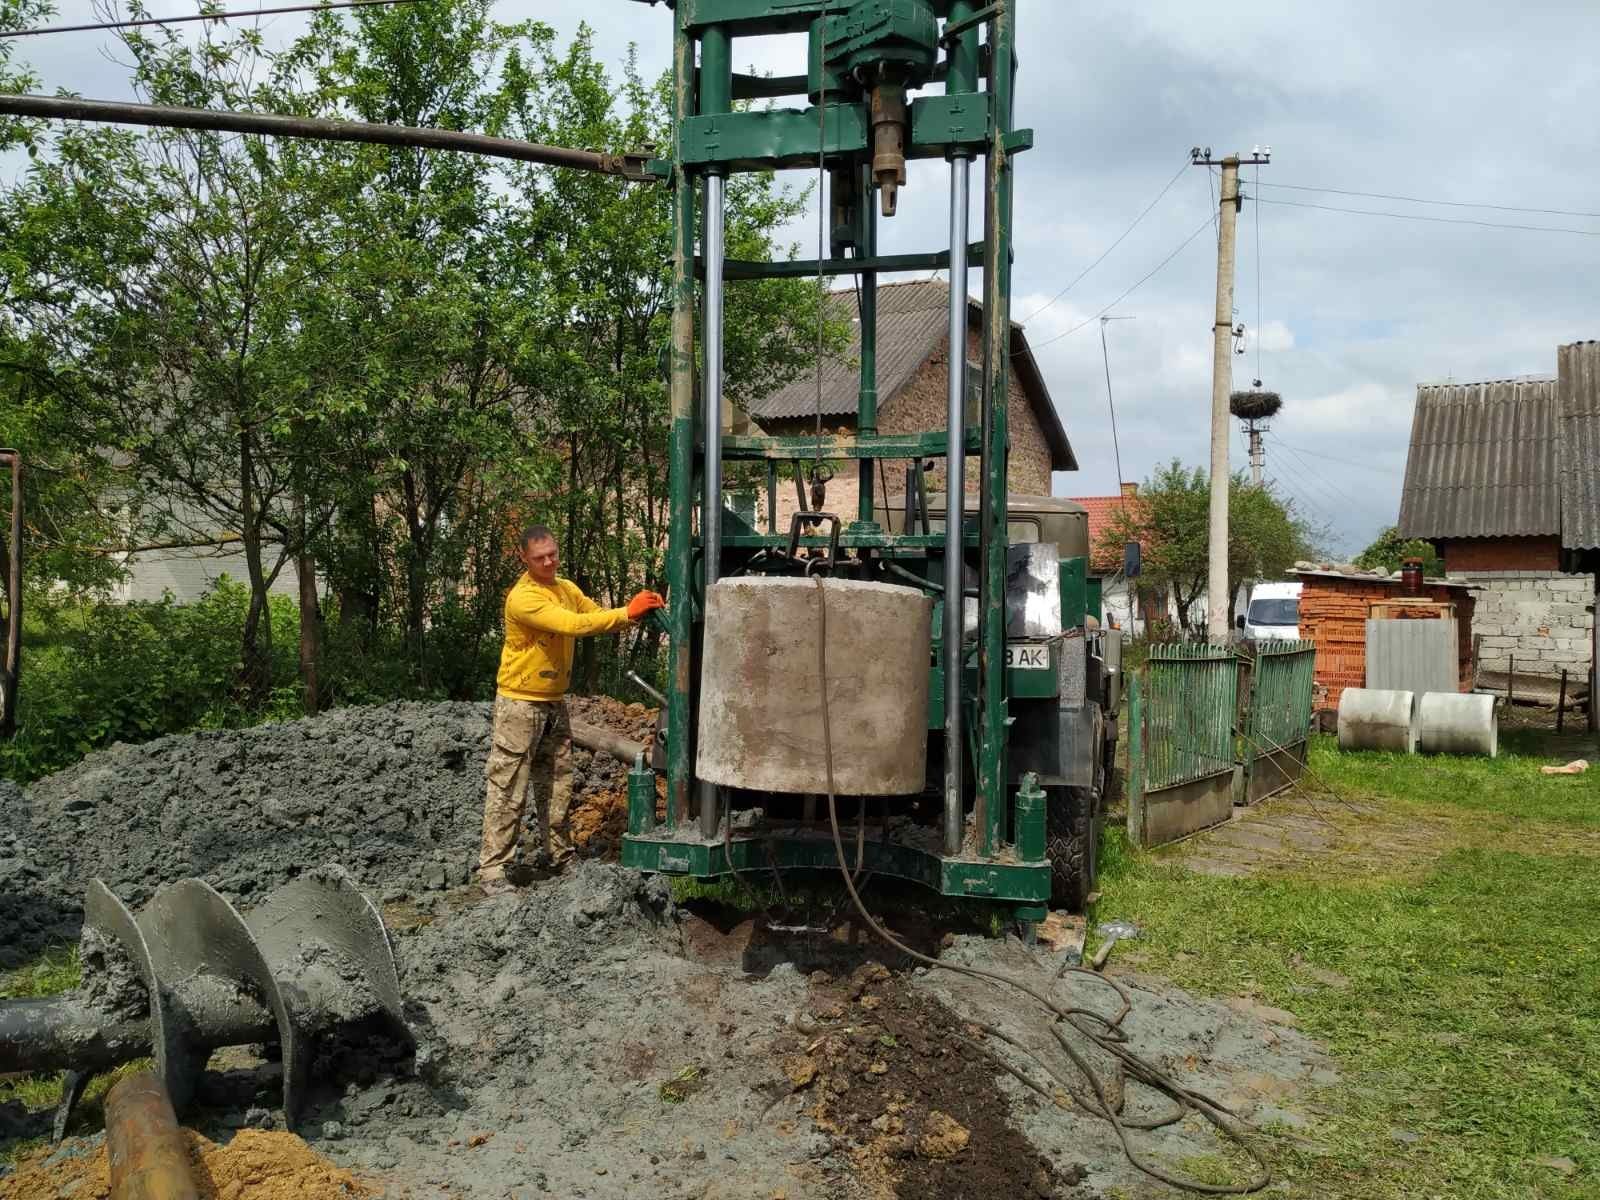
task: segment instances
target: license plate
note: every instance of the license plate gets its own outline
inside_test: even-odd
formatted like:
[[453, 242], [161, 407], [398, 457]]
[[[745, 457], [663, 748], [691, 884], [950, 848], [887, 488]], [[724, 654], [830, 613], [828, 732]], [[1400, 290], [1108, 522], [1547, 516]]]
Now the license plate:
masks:
[[1005, 666], [1012, 669], [1033, 670], [1048, 670], [1050, 665], [1049, 648], [1047, 644], [1007, 644], [1005, 651]]

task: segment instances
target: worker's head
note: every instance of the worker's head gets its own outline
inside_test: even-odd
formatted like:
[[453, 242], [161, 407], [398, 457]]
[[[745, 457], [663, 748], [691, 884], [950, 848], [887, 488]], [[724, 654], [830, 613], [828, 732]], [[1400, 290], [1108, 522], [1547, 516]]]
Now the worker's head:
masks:
[[554, 583], [560, 563], [559, 550], [551, 530], [543, 525], [531, 525], [521, 532], [519, 556], [529, 574], [536, 582], [547, 585]]

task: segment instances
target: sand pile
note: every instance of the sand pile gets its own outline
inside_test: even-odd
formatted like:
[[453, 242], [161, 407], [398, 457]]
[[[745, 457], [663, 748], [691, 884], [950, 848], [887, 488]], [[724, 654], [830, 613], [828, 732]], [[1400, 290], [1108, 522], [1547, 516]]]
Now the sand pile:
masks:
[[[357, 1200], [383, 1194], [312, 1151], [306, 1143], [291, 1133], [244, 1129], [224, 1146], [188, 1130], [194, 1166], [194, 1178], [201, 1200]], [[0, 1179], [0, 1200], [110, 1200], [110, 1176], [106, 1141], [101, 1137], [52, 1153], [44, 1153], [22, 1164], [15, 1174]]]

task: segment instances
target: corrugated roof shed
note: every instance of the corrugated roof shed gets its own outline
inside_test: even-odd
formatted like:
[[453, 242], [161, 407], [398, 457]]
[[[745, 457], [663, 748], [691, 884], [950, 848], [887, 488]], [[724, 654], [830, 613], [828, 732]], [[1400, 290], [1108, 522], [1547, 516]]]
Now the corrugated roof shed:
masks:
[[1569, 549], [1600, 549], [1600, 342], [1590, 340], [1559, 347], [1557, 389], [1560, 419], [1561, 462], [1560, 485], [1562, 545]]
[[1427, 538], [1526, 536], [1553, 535], [1561, 531], [1560, 425], [1556, 401], [1556, 380], [1548, 376], [1476, 383], [1419, 386], [1398, 522], [1401, 536]]
[[[947, 326], [948, 284], [939, 280], [880, 285], [878, 289], [878, 318], [877, 379], [880, 409], [886, 408], [943, 341]], [[851, 344], [842, 358], [825, 359], [822, 374], [821, 412], [825, 417], [854, 416], [858, 408], [860, 332], [854, 288], [831, 292], [826, 300], [831, 318], [852, 322]], [[1010, 342], [1014, 369], [1029, 397], [1050, 449], [1053, 470], [1077, 470], [1077, 463], [1065, 431], [1019, 323], [1012, 322]], [[748, 413], [757, 422], [811, 417], [817, 412], [817, 386], [815, 372], [806, 371], [785, 386], [749, 402]], [[969, 319], [978, 320], [982, 307], [975, 301], [969, 301]]]

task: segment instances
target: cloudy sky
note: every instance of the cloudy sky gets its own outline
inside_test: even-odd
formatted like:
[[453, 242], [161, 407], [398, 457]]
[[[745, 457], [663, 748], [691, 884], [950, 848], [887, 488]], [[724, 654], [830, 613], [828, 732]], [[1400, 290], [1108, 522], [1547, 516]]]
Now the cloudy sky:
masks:
[[[1103, 6], [1019, 0], [1019, 123], [1036, 130], [1036, 149], [1018, 159], [1014, 313], [1027, 327], [1083, 469], [1055, 477], [1058, 494], [1109, 494], [1117, 486], [1097, 315], [1205, 224], [1213, 206], [1206, 169], [1183, 166], [1193, 145], [1223, 153], [1270, 145], [1272, 158], [1240, 215], [1236, 317], [1250, 328], [1246, 354], [1235, 359], [1235, 387], [1259, 377], [1286, 402], [1267, 439], [1267, 473], [1311, 520], [1329, 529], [1328, 549], [1355, 552], [1395, 516], [1416, 383], [1552, 373], [1558, 343], [1600, 336], [1600, 214], [1600, 186], [1593, 118], [1600, 109], [1600, 4], [1586, 0], [1283, 3], [1243, 0], [1222, 9], [1175, 0]], [[1107, 334], [1124, 478], [1142, 480], [1163, 461], [1207, 462], [1215, 243], [1208, 228], [1113, 308]], [[628, 0], [499, 0], [501, 19], [540, 18], [567, 35], [588, 19], [603, 57], [619, 62], [632, 41], [648, 69], [669, 64], [670, 16]], [[27, 40], [18, 47], [45, 83], [92, 97], [126, 97], [126, 77], [109, 57], [110, 36], [93, 32]], [[918, 163], [881, 238], [885, 253], [941, 247], [946, 226], [947, 167]], [[803, 69], [803, 41], [766, 39], [736, 44], [736, 65], [788, 74]], [[1167, 186], [1158, 204], [1098, 266], [1061, 294]], [[304, 20], [286, 15], [262, 22], [269, 45], [288, 40]], [[58, 21], [94, 20], [89, 0], [62, 0]], [[193, 0], [149, 0], [154, 15], [194, 11]], [[815, 243], [814, 217], [791, 231], [809, 254]], [[1451, 201], [1459, 206], [1299, 188]], [[1353, 209], [1420, 217], [1368, 216], [1326, 209]], [[1506, 224], [1586, 231], [1537, 233]]]

